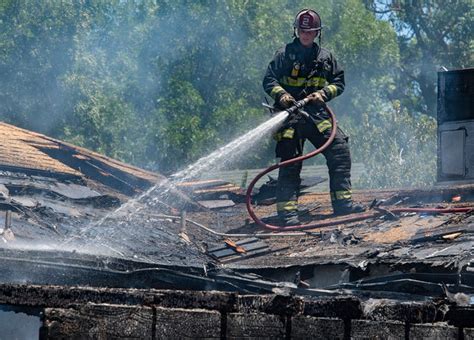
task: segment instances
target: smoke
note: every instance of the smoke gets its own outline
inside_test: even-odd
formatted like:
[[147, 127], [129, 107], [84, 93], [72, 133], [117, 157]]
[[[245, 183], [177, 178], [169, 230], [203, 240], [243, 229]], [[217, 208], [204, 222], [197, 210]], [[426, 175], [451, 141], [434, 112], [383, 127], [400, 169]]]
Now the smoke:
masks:
[[[225, 12], [222, 4], [216, 4], [215, 9], [208, 5], [196, 4], [150, 6], [139, 14], [122, 3], [123, 9], [118, 4], [110, 14], [114, 18], [100, 26], [94, 26], [77, 36], [76, 54], [80, 57], [74, 69], [68, 76], [72, 89], [81, 89], [83, 95], [76, 107], [78, 126], [85, 126], [93, 132], [90, 140], [86, 141], [88, 146], [137, 165], [165, 172], [172, 171], [196, 159], [220, 137], [222, 127], [216, 126], [215, 112], [225, 104], [221, 100], [222, 90], [230, 85], [229, 75], [237, 74], [238, 57], [233, 46], [245, 45], [246, 35], [239, 26], [226, 26], [225, 19], [213, 20], [214, 10], [232, 22], [232, 14]], [[232, 125], [238, 128], [243, 119], [237, 116]], [[88, 81], [85, 83], [75, 75], [85, 75]], [[78, 134], [84, 134], [85, 127]], [[67, 137], [74, 138], [74, 132]]]
[[[74, 16], [72, 6], [65, 3], [61, 6], [53, 5], [47, 2], [35, 3], [22, 2], [5, 4], [0, 13], [0, 22], [3, 41], [0, 56], [0, 96], [2, 103], [0, 110], [0, 117], [9, 122], [38, 131], [53, 134], [60, 132], [63, 115], [71, 109], [67, 104], [60, 78], [67, 70], [72, 61], [73, 35], [74, 25], [72, 20]], [[51, 16], [56, 21], [53, 29]]]
[[[12, 123], [64, 139], [139, 166], [168, 173], [181, 169], [254, 127], [263, 114], [260, 104], [262, 99], [261, 78], [274, 51], [291, 39], [291, 23], [293, 16], [304, 5], [280, 3], [244, 4], [225, 1], [203, 3], [177, 2], [130, 2], [65, 4], [61, 2], [45, 1], [40, 5], [27, 1], [7, 6], [2, 17], [3, 41], [9, 42], [0, 58], [0, 97], [3, 103], [0, 115]], [[354, 162], [364, 162], [373, 153], [364, 149], [360, 122], [366, 114], [371, 121], [378, 119], [380, 111], [386, 111], [400, 95], [399, 83], [400, 53], [396, 32], [387, 21], [381, 20], [366, 10], [361, 1], [351, 0], [349, 4], [342, 0], [329, 4], [319, 1], [313, 4], [321, 13], [324, 22], [323, 45], [333, 52], [346, 71], [346, 92], [331, 103], [344, 130], [352, 132]], [[249, 154], [249, 164], [267, 165], [274, 157], [272, 148], [261, 141], [262, 147]], [[409, 150], [406, 145], [399, 145], [397, 156], [403, 148], [405, 159]], [[414, 88], [409, 88], [415, 101], [418, 96]]]
[[[420, 89], [413, 84], [409, 87], [399, 86], [407, 82], [400, 70], [410, 67], [418, 68], [421, 72], [430, 73], [431, 78], [436, 76], [435, 70], [427, 70], [425, 65], [412, 65], [403, 60], [399, 34], [408, 33], [405, 26], [398, 28], [393, 26], [387, 17], [377, 16], [366, 10], [362, 4], [352, 0], [352, 10], [344, 9], [345, 3], [334, 7], [330, 17], [336, 20], [329, 22], [331, 39], [326, 40], [327, 47], [334, 52], [345, 71], [346, 89], [342, 96], [330, 103], [337, 115], [340, 127], [349, 137], [353, 162], [364, 164], [365, 172], [361, 181], [353, 183], [359, 188], [373, 188], [429, 185], [433, 183], [436, 164], [436, 124], [434, 119], [420, 113], [415, 104], [421, 97]], [[412, 102], [406, 101], [407, 96], [411, 98]]]

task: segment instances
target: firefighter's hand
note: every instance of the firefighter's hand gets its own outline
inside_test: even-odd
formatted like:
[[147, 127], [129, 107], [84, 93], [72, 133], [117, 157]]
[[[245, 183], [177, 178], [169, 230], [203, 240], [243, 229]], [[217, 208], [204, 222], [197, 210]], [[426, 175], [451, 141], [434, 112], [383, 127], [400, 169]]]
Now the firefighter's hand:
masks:
[[318, 103], [321, 104], [325, 102], [326, 102], [327, 98], [325, 94], [322, 90], [321, 90], [314, 92], [307, 96], [310, 100], [310, 102]]
[[290, 94], [286, 93], [280, 97], [278, 103], [279, 101], [280, 106], [286, 109], [294, 105], [296, 101], [295, 100]]

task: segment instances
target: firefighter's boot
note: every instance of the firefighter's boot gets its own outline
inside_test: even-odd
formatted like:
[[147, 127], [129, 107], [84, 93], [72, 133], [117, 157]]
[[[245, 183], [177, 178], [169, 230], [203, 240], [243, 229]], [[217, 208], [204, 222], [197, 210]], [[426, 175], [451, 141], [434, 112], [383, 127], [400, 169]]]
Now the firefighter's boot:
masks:
[[336, 200], [332, 201], [333, 211], [334, 211], [334, 215], [339, 216], [363, 212], [366, 210], [364, 206], [359, 204], [354, 204], [352, 200], [350, 199], [344, 199], [340, 200]]

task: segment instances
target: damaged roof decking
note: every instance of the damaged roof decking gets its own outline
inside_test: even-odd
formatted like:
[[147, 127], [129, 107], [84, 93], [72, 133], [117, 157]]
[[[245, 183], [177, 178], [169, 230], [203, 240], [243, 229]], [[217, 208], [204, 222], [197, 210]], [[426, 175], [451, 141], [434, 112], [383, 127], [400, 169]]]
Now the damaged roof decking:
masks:
[[[254, 257], [236, 254], [226, 266], [236, 268], [269, 268], [299, 266], [310, 264], [327, 264], [344, 263], [356, 266], [366, 261], [391, 263], [418, 262], [449, 264], [469, 256], [473, 245], [474, 221], [474, 213], [450, 214], [438, 214], [402, 213], [397, 220], [391, 220], [384, 217], [380, 217], [323, 228], [306, 230], [307, 235], [294, 237], [269, 237], [264, 239], [271, 249], [276, 250], [265, 255]], [[474, 185], [445, 188], [436, 188], [428, 190], [380, 190], [356, 192], [355, 199], [369, 205], [373, 199], [386, 199], [388, 204], [382, 207], [386, 209], [414, 206], [433, 207], [455, 207], [472, 206], [474, 201]], [[245, 221], [247, 214], [243, 206], [222, 210], [213, 217], [203, 214], [195, 215], [197, 220], [221, 232], [232, 234], [259, 232], [270, 232]], [[310, 211], [300, 218], [305, 222], [313, 222], [331, 218], [329, 195], [325, 193], [303, 195], [299, 200], [301, 207], [306, 208]], [[256, 213], [260, 218], [274, 215], [275, 206], [256, 207]], [[450, 198], [460, 193], [461, 202], [453, 203]], [[221, 258], [224, 263], [227, 259]]]
[[[197, 258], [206, 257], [191, 246], [184, 244], [173, 224], [156, 215], [160, 209], [170, 209], [168, 200], [177, 206], [192, 205], [188, 197], [174, 189], [169, 190], [169, 196], [152, 202], [137, 202], [128, 206], [119, 213], [112, 213], [132, 195], [140, 194], [165, 178], [158, 174], [149, 172], [101, 155], [36, 133], [18, 128], [4, 123], [0, 123], [0, 211], [0, 226], [7, 226], [4, 230], [0, 229], [0, 236], [4, 248], [53, 249], [86, 251], [96, 254], [108, 254], [132, 257], [169, 264], [186, 265], [197, 262]], [[143, 211], [133, 215], [133, 221], [128, 215], [138, 209]], [[147, 204], [153, 205], [145, 214]], [[207, 261], [199, 259], [199, 263]], [[160, 205], [155, 211], [155, 205]]]
[[[37, 158], [50, 158], [63, 164], [43, 166], [49, 173], [48, 178], [20, 172], [23, 166], [43, 169], [34, 162], [17, 162], [13, 167], [16, 171], [0, 171], [0, 182], [7, 190], [0, 196], [3, 209], [11, 210], [13, 240], [4, 233], [3, 248], [34, 248], [40, 242], [42, 249], [69, 251], [76, 250], [88, 253], [146, 262], [158, 268], [163, 264], [168, 266], [201, 268], [209, 263], [217, 262], [205, 251], [235, 243], [253, 251], [234, 256], [233, 262], [220, 261], [226, 267], [246, 271], [271, 270], [277, 279], [288, 280], [289, 276], [277, 277], [278, 273], [295, 273], [300, 267], [332, 264], [364, 270], [371, 263], [380, 263], [388, 266], [420, 263], [456, 267], [471, 256], [473, 214], [424, 215], [420, 214], [403, 214], [397, 222], [378, 218], [326, 228], [306, 231], [305, 236], [264, 238], [256, 241], [250, 236], [232, 237], [228, 244], [223, 242], [225, 238], [197, 227], [192, 223], [181, 224], [179, 214], [183, 205], [176, 203], [185, 196], [173, 193], [171, 199], [164, 197], [156, 190], [150, 195], [137, 200], [118, 211], [114, 212], [124, 198], [120, 190], [113, 186], [95, 185], [95, 180], [127, 173], [120, 180], [128, 180], [137, 191], [141, 179], [159, 177], [86, 150], [1, 123], [0, 130], [11, 131], [18, 146], [45, 153]], [[187, 211], [187, 218], [221, 233], [246, 234], [270, 232], [255, 226], [249, 218], [243, 202], [243, 191], [216, 180], [213, 185], [221, 184], [218, 191], [207, 181], [182, 186], [182, 190], [194, 189], [194, 199], [221, 199], [227, 192], [236, 204], [219, 210]], [[461, 206], [474, 204], [474, 185], [426, 190], [395, 190], [356, 192], [355, 200], [369, 204], [374, 198], [387, 200], [385, 209], [413, 206]], [[329, 194], [304, 194], [300, 199], [301, 206], [310, 211], [301, 219], [305, 222], [331, 218]], [[63, 173], [61, 167], [77, 166], [70, 172], [84, 170], [88, 159], [95, 170], [79, 177], [88, 177], [88, 181], [72, 181], [54, 174]], [[256, 207], [257, 216], [264, 217], [274, 214], [274, 205]], [[330, 282], [313, 282], [312, 287], [326, 287]], [[461, 202], [453, 203], [450, 199], [457, 194], [461, 195]], [[81, 164], [68, 163], [72, 158], [86, 162]], [[0, 214], [0, 224], [5, 225], [6, 214]], [[10, 143], [5, 137], [0, 144]], [[63, 242], [72, 238], [74, 242]], [[13, 150], [8, 157], [13, 158]]]
[[[415, 238], [420, 239], [420, 231], [441, 228], [446, 222], [458, 220], [455, 224], [470, 228], [473, 221], [467, 214], [428, 215], [408, 214], [397, 221], [385, 221], [379, 218], [343, 225], [307, 231], [307, 236], [264, 238], [263, 242], [268, 245], [267, 252], [254, 257], [243, 255], [236, 261], [225, 264], [230, 268], [269, 268], [338, 263], [358, 265], [366, 260], [390, 263], [404, 261], [439, 261], [448, 263], [457, 255], [463, 256], [472, 243], [469, 230], [465, 230], [452, 241], [446, 240], [441, 243], [434, 243], [428, 237], [414, 243]], [[182, 265], [204, 264], [211, 259], [205, 255], [205, 250], [222, 245], [224, 238], [207, 232], [189, 223], [183, 228], [178, 218], [172, 220], [161, 214], [177, 214], [180, 212], [160, 203], [148, 206], [148, 201], [155, 201], [152, 196], [114, 214], [95, 227], [87, 228], [81, 235], [84, 248], [115, 256], [131, 257], [158, 263], [176, 263]], [[26, 223], [20, 213], [14, 213], [13, 230], [19, 241], [30, 242], [32, 236], [43, 240], [46, 232], [50, 241], [61, 240], [64, 233], [75, 235], [83, 226], [102, 219], [111, 209], [91, 207], [92, 202], [79, 204], [72, 202], [65, 204], [68, 210], [60, 209], [63, 200], [55, 201], [43, 196], [39, 198], [32, 194], [26, 194], [30, 200], [36, 200], [34, 214], [42, 221], [40, 225]], [[427, 191], [398, 191], [390, 190], [355, 193], [355, 199], [368, 204], [374, 199], [391, 199], [395, 207], [400, 207], [397, 201], [402, 201], [402, 205], [408, 206], [422, 202], [426, 205], [436, 206], [457, 193], [461, 194], [463, 200], [472, 203], [473, 186]], [[267, 232], [249, 222], [245, 205], [238, 204], [232, 207], [214, 211], [188, 212], [187, 217], [222, 233], [245, 234]], [[303, 221], [315, 221], [331, 217], [328, 193], [303, 195], [300, 200], [302, 206], [311, 211], [302, 217]], [[275, 206], [257, 206], [257, 214], [262, 217], [274, 214]], [[52, 231], [48, 233], [40, 226], [56, 225], [60, 235]], [[22, 202], [19, 198], [23, 194], [11, 195], [14, 200]], [[248, 237], [230, 237], [237, 242]], [[462, 203], [443, 203], [447, 206], [467, 204]], [[120, 242], [126, 238], [130, 242]], [[78, 249], [75, 245], [69, 249]]]

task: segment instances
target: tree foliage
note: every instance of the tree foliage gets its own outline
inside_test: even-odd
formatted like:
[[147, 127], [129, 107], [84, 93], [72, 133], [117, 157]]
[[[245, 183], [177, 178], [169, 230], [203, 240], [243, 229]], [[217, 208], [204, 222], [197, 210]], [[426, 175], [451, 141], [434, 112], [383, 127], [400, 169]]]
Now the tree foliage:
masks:
[[398, 33], [398, 44], [400, 48], [400, 60], [397, 81], [399, 85], [392, 97], [402, 99], [402, 105], [414, 111], [434, 116], [436, 115], [436, 90], [437, 72], [443, 68], [450, 69], [457, 69], [471, 67], [474, 63], [474, 8], [472, 0], [463, 0], [442, 2], [438, 1], [390, 0], [365, 0], [366, 6], [381, 17], [385, 18], [390, 21]]
[[[382, 129], [388, 129], [394, 137], [385, 147], [395, 144], [394, 155], [404, 142], [403, 125], [397, 119], [412, 125], [413, 138], [432, 140], [434, 132], [432, 122], [420, 113], [431, 113], [427, 105], [433, 101], [423, 77], [436, 75], [420, 66], [430, 51], [435, 51], [429, 65], [466, 66], [473, 61], [465, 45], [472, 46], [472, 20], [460, 1], [451, 6], [412, 6], [423, 17], [417, 21], [403, 2], [395, 12], [393, 5], [387, 18], [373, 12], [381, 9], [379, 2], [358, 0], [308, 1], [263, 0], [259, 1], [214, 0], [195, 2], [185, 0], [87, 1], [14, 1], [2, 0], [0, 7], [0, 118], [8, 122], [57, 137], [143, 167], [168, 173], [183, 167], [252, 128], [268, 116], [260, 105], [264, 95], [260, 81], [273, 52], [291, 40], [294, 15], [301, 8], [317, 8], [323, 19], [323, 44], [333, 52], [346, 71], [347, 91], [332, 103], [344, 127], [353, 134], [355, 160], [380, 165], [381, 173], [394, 158], [374, 151], [386, 144], [376, 141], [385, 137]], [[274, 160], [273, 146], [270, 141], [250, 152], [240, 166], [263, 166]], [[404, 184], [372, 173], [375, 185]], [[441, 29], [444, 49], [436, 49], [440, 38], [435, 28]], [[432, 147], [423, 152], [434, 158]], [[392, 111], [395, 102], [402, 106], [398, 111]]]
[[372, 188], [425, 186], [433, 183], [435, 179], [436, 167], [436, 120], [428, 115], [413, 115], [401, 107], [400, 102], [394, 101], [392, 107], [387, 107], [378, 112], [378, 116], [364, 113], [359, 123], [350, 125], [349, 134], [354, 137], [352, 141], [352, 149], [357, 159], [364, 159], [365, 171], [360, 181], [356, 186], [360, 188]]

